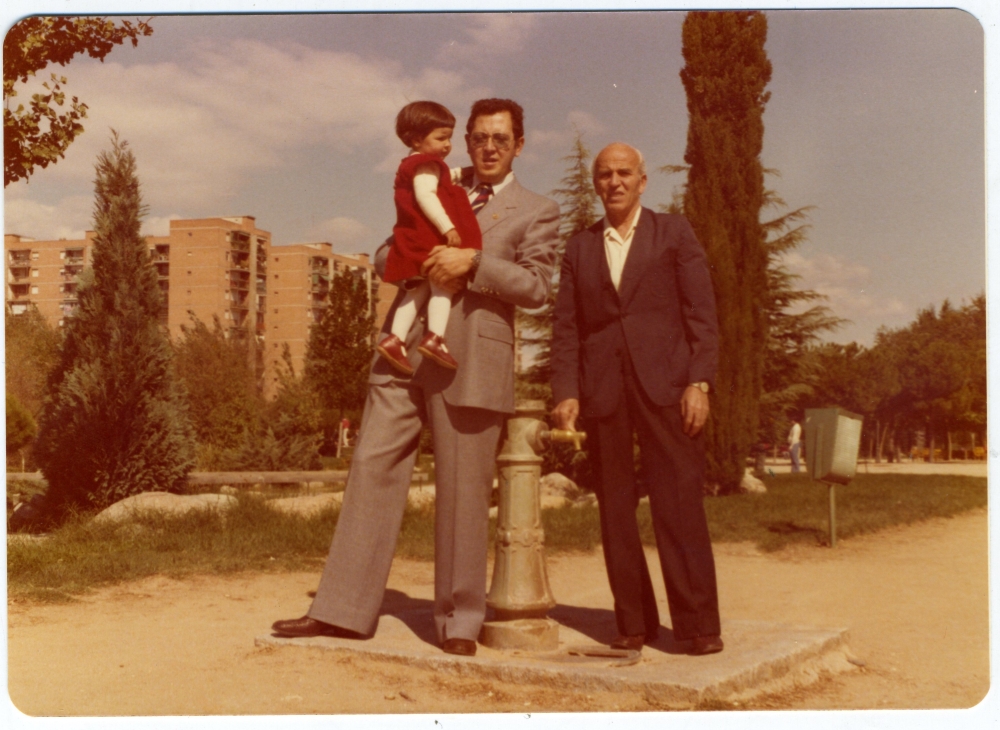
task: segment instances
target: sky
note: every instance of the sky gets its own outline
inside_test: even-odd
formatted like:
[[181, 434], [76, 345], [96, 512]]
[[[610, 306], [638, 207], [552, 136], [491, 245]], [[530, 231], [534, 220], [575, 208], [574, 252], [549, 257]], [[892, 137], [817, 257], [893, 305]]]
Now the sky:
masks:
[[[4, 231], [40, 239], [81, 237], [90, 224], [94, 161], [114, 128], [133, 147], [148, 209], [144, 232], [165, 235], [170, 218], [252, 215], [277, 245], [327, 240], [341, 253], [372, 252], [393, 228], [393, 172], [406, 149], [393, 133], [394, 116], [407, 101], [430, 98], [450, 107], [463, 127], [472, 100], [488, 96], [512, 97], [526, 109], [526, 147], [514, 170], [525, 186], [543, 194], [558, 186], [576, 129], [593, 153], [611, 141], [626, 141], [643, 151], [651, 172], [644, 205], [666, 204], [682, 178], [657, 172], [662, 165], [683, 163], [687, 125], [686, 101], [680, 80], [682, 11], [604, 13], [153, 16], [154, 34], [132, 47], [117, 47], [103, 63], [79, 57], [59, 72], [68, 77], [67, 91], [89, 104], [85, 130], [58, 163], [4, 189]], [[985, 289], [984, 36], [977, 18], [961, 10], [769, 11], [766, 50], [774, 68], [765, 115], [764, 166], [778, 171], [766, 181], [789, 206], [765, 214], [811, 205], [809, 239], [785, 261], [805, 286], [825, 295], [832, 312], [851, 321], [826, 339], [870, 345], [879, 327], [903, 327], [925, 306], [966, 301]], [[458, 139], [449, 164], [468, 164]]]

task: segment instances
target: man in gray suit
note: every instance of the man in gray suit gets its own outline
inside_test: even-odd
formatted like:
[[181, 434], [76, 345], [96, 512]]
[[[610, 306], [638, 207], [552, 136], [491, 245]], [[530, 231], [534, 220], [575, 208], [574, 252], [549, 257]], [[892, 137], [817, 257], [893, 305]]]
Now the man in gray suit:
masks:
[[[430, 281], [455, 293], [446, 334], [449, 349], [461, 366], [455, 372], [421, 357], [416, 346], [425, 334], [425, 316], [411, 329], [405, 346], [415, 370], [412, 377], [401, 376], [381, 358], [374, 359], [367, 400], [337, 528], [317, 593], [306, 617], [274, 623], [277, 635], [363, 637], [374, 633], [408, 493], [421, 427], [428, 422], [433, 435], [436, 473], [434, 619], [439, 640], [445, 652], [473, 656], [485, 612], [489, 498], [493, 482], [495, 451], [506, 414], [514, 411], [513, 321], [515, 305], [533, 309], [543, 304], [550, 289], [558, 239], [559, 209], [555, 202], [525, 190], [514, 177], [511, 165], [524, 146], [523, 111], [514, 101], [488, 98], [472, 105], [465, 140], [473, 164], [463, 180], [473, 205], [483, 236], [483, 251], [437, 247], [423, 267]], [[376, 267], [384, 266], [386, 246], [376, 254]]]

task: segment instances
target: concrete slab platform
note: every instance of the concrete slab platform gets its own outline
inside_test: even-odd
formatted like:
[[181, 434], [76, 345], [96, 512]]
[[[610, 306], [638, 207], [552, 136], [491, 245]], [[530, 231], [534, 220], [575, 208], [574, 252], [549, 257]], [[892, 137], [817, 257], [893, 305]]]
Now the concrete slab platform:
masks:
[[650, 701], [666, 707], [692, 707], [707, 700], [743, 701], [759, 695], [810, 684], [820, 677], [854, 669], [847, 644], [847, 630], [788, 626], [768, 622], [732, 620], [723, 622], [724, 652], [696, 658], [682, 654], [667, 630], [661, 630], [659, 641], [645, 647], [638, 662], [615, 658], [582, 656], [571, 653], [584, 646], [599, 644], [589, 626], [570, 627], [560, 620], [558, 650], [545, 652], [501, 651], [480, 645], [476, 657], [460, 657], [444, 654], [436, 644], [431, 612], [422, 608], [382, 616], [375, 636], [365, 641], [324, 637], [287, 639], [264, 634], [255, 640], [256, 646], [299, 646], [392, 662], [459, 675], [582, 692], [607, 690], [641, 692]]

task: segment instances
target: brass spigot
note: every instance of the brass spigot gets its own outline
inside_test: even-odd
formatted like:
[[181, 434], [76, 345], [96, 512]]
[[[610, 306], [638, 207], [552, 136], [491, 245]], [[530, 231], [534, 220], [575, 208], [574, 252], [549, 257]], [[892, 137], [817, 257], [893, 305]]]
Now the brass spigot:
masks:
[[586, 433], [574, 430], [550, 429], [552, 430], [542, 430], [539, 435], [544, 440], [549, 440], [553, 442], [573, 443], [575, 451], [582, 451], [582, 444], [586, 439]]

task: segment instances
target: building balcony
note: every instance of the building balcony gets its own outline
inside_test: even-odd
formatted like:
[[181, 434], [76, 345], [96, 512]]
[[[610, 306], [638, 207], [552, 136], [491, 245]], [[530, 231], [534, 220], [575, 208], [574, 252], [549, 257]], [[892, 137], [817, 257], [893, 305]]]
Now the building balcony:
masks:
[[229, 237], [230, 246], [233, 251], [250, 253], [250, 242], [249, 237], [247, 234], [235, 232], [230, 232]]
[[169, 277], [169, 263], [156, 263], [155, 267], [158, 275], [161, 279]]
[[26, 265], [30, 264], [31, 256], [31, 250], [11, 250], [8, 255], [9, 264], [12, 266], [17, 265]]
[[30, 274], [31, 270], [30, 266], [14, 266], [12, 265], [9, 270], [10, 275], [8, 280], [13, 281], [30, 278]]
[[10, 298], [14, 300], [27, 300], [30, 296], [30, 291], [29, 286], [25, 284], [26, 285], [14, 285], [10, 286]]

